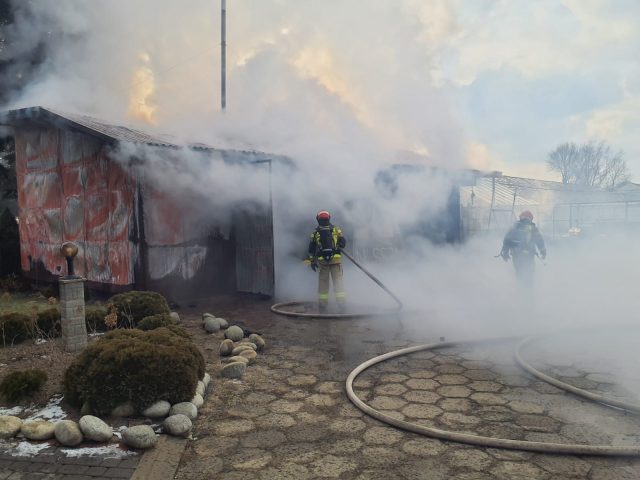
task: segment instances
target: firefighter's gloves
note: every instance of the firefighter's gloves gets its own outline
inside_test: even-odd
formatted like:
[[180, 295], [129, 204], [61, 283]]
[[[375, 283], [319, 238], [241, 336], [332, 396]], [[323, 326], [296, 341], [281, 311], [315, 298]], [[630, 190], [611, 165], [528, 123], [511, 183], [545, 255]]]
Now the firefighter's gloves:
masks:
[[338, 237], [337, 242], [337, 249], [339, 250], [345, 247], [346, 245], [346, 239], [343, 237]]
[[307, 259], [303, 261], [306, 265], [310, 266], [310, 267], [314, 272], [317, 271], [318, 265], [316, 260], [314, 259]]

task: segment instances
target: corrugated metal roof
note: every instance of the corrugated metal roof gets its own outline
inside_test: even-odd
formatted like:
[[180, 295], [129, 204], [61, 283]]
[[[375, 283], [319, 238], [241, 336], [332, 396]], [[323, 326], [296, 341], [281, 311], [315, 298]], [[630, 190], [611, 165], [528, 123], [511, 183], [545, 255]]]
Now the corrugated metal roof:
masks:
[[38, 106], [11, 110], [0, 113], [0, 123], [13, 125], [22, 121], [36, 121], [68, 125], [82, 130], [89, 134], [113, 141], [135, 143], [168, 148], [177, 148], [186, 147], [191, 149], [211, 152], [218, 151], [230, 157], [238, 156], [243, 157], [255, 157], [244, 159], [253, 160], [268, 158], [283, 161], [284, 157], [254, 150], [229, 149], [216, 147], [199, 142], [187, 143], [178, 142], [176, 138], [170, 135], [153, 135], [130, 127], [113, 124], [85, 115], [65, 112], [60, 110], [46, 107]]
[[180, 145], [172, 141], [169, 141], [167, 137], [154, 136], [144, 132], [131, 128], [119, 125], [110, 124], [92, 117], [84, 115], [69, 113], [54, 109], [41, 107], [38, 106], [7, 111], [2, 116], [2, 120], [11, 124], [22, 121], [46, 121], [52, 123], [64, 123], [81, 129], [93, 135], [117, 141], [136, 143], [164, 147], [176, 148]]

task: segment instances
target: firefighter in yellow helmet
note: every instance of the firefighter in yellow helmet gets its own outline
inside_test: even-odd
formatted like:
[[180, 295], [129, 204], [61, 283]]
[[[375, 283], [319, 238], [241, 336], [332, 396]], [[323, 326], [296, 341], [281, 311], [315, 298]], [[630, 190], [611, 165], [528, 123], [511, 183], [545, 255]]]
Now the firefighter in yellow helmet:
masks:
[[512, 257], [517, 276], [522, 283], [528, 287], [532, 287], [535, 268], [534, 256], [539, 256], [543, 261], [546, 257], [546, 249], [543, 237], [533, 221], [533, 214], [528, 210], [524, 210], [519, 217], [519, 221], [509, 230], [505, 236], [502, 249], [500, 254], [505, 261]]
[[313, 270], [319, 272], [318, 297], [320, 313], [326, 313], [329, 299], [330, 276], [340, 312], [344, 312], [346, 296], [344, 290], [340, 248], [346, 247], [346, 241], [340, 229], [331, 224], [329, 211], [320, 211], [316, 217], [318, 226], [310, 237], [307, 261]]

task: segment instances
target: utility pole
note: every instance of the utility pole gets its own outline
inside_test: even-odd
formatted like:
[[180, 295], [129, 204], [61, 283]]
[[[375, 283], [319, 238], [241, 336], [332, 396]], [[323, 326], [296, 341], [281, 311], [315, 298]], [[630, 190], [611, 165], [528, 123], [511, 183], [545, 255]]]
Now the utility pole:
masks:
[[223, 112], [226, 108], [226, 0], [221, 0], [221, 108]]

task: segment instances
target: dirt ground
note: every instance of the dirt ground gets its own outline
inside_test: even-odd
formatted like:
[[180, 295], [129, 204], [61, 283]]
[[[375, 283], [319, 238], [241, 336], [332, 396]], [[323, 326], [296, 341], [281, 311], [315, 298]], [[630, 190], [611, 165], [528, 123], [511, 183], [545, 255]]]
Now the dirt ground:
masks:
[[[270, 314], [268, 302], [230, 299], [179, 309], [184, 322], [202, 348], [213, 383], [177, 472], [176, 479], [295, 479], [328, 478], [351, 479], [457, 479], [461, 480], [500, 479], [562, 479], [619, 480], [640, 478], [639, 459], [551, 455], [475, 447], [431, 439], [389, 427], [360, 413], [346, 398], [344, 381], [350, 371], [366, 359], [405, 346], [438, 340], [402, 328], [397, 319], [369, 319], [342, 321], [288, 319]], [[359, 396], [376, 408], [406, 420], [445, 429], [508, 438], [569, 443], [640, 445], [640, 418], [578, 399], [522, 372], [512, 361], [513, 344], [495, 344], [418, 353], [380, 364], [359, 377], [354, 385]], [[220, 379], [218, 350], [223, 334], [206, 335], [200, 326], [200, 315], [206, 311], [262, 333], [269, 346], [241, 380]], [[576, 364], [556, 367], [556, 372], [579, 385], [601, 391], [615, 390], [603, 372], [589, 379], [590, 372], [581, 372]], [[422, 329], [428, 332], [428, 319], [422, 319]]]

